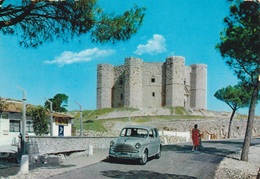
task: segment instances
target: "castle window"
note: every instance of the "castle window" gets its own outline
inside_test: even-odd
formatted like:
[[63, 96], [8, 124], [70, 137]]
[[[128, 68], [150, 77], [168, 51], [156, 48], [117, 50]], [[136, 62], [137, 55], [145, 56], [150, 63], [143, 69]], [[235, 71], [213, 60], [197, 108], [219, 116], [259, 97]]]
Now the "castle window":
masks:
[[120, 78], [119, 83], [121, 85], [123, 85], [123, 80], [124, 79]]
[[155, 92], [152, 92], [152, 96], [155, 97]]
[[121, 94], [120, 97], [121, 100], [123, 100], [123, 94]]
[[155, 82], [155, 78], [151, 78], [151, 82], [154, 83]]

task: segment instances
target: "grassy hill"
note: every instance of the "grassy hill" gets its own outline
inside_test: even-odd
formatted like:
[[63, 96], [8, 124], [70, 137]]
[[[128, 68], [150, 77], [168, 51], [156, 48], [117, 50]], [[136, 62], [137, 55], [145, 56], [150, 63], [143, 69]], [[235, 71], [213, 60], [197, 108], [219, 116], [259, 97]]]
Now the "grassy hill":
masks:
[[[209, 115], [205, 114], [205, 109], [202, 114], [201, 112], [196, 112], [186, 109], [182, 107], [165, 107], [163, 110], [169, 111], [168, 114], [161, 114], [155, 115], [157, 114], [150, 115], [152, 114], [147, 114], [148, 109], [142, 109], [142, 110], [135, 108], [118, 108], [114, 109], [112, 108], [108, 108], [97, 110], [85, 110], [82, 112], [83, 130], [93, 130], [99, 132], [105, 132], [108, 130], [104, 127], [104, 123], [109, 121], [126, 122], [131, 118], [131, 121], [137, 123], [146, 123], [150, 121], [163, 121], [186, 120], [192, 120], [196, 119], [197, 120], [201, 119], [210, 118], [221, 115], [226, 117], [230, 115], [223, 112], [218, 114], [214, 113], [213, 115]], [[80, 127], [80, 113], [75, 111], [70, 112], [74, 117], [74, 128], [79, 129]], [[113, 113], [112, 118], [107, 116]], [[119, 117], [117, 114], [124, 114]], [[139, 112], [138, 114], [137, 116], [137, 112]]]
[[[217, 138], [225, 138], [228, 130], [228, 126], [231, 113], [229, 112], [221, 112], [198, 109], [199, 110], [192, 109], [188, 110], [182, 107], [165, 107], [163, 108], [145, 108], [141, 109], [135, 108], [115, 108], [117, 109], [110, 108], [98, 110], [86, 110], [82, 112], [83, 130], [84, 136], [117, 136], [121, 129], [126, 125], [151, 125], [157, 127], [159, 130], [185, 132], [189, 132], [193, 128], [194, 124], [198, 124], [201, 130], [211, 136]], [[236, 114], [232, 123], [232, 135], [236, 138], [244, 136], [247, 120], [247, 115]], [[70, 115], [74, 115], [72, 135], [79, 135], [80, 123], [80, 113], [77, 111], [71, 111]], [[260, 116], [255, 117], [253, 133], [254, 136], [260, 136]]]

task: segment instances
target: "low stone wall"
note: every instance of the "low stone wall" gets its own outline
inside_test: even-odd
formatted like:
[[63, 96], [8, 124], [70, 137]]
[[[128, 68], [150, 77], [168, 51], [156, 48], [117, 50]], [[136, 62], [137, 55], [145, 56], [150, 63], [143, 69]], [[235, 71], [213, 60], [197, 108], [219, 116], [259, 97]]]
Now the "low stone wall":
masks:
[[63, 153], [76, 152], [88, 150], [89, 146], [91, 146], [94, 148], [109, 148], [110, 142], [111, 140], [115, 138], [116, 137], [52, 137], [48, 136], [44, 137], [34, 136], [30, 136], [28, 137], [27, 146], [27, 150], [28, 154], [52, 154]]
[[[116, 139], [118, 137], [53, 137], [47, 136], [43, 137], [37, 136], [29, 136], [27, 139], [27, 146], [26, 150], [29, 155], [38, 154], [43, 155], [47, 154], [48, 155], [52, 154], [69, 153], [87, 151], [91, 145], [94, 149], [101, 148], [109, 148], [110, 142], [112, 139]], [[188, 142], [189, 140], [184, 136], [178, 136], [160, 135], [161, 141], [162, 139], [163, 144], [169, 144], [181, 142]]]

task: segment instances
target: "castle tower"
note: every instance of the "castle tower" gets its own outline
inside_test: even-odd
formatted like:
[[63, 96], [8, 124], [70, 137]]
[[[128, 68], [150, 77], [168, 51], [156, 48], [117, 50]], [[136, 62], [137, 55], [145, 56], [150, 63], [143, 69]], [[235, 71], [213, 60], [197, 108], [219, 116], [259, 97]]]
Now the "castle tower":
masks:
[[191, 73], [190, 100], [190, 107], [192, 108], [203, 109], [207, 109], [207, 103], [206, 105], [207, 97], [207, 93], [206, 95], [207, 89], [207, 65], [201, 64], [193, 64], [195, 65], [191, 65]]
[[165, 102], [166, 100], [166, 106], [184, 106], [184, 83], [185, 67], [184, 63], [185, 59], [182, 57], [175, 56], [173, 57], [168, 57], [166, 60], [166, 96]]
[[124, 106], [129, 107], [142, 107], [142, 63], [143, 63], [141, 59], [135, 58], [126, 58], [125, 61], [125, 83], [124, 90], [125, 94], [124, 99]]
[[99, 66], [98, 64], [97, 75], [97, 109], [107, 108], [111, 108], [112, 102], [112, 88], [114, 84], [114, 69], [113, 65], [105, 64], [100, 64]]

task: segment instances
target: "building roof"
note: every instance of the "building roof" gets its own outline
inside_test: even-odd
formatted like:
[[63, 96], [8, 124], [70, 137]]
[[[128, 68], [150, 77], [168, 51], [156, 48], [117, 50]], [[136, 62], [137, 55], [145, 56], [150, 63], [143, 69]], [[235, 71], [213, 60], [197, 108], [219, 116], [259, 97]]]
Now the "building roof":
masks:
[[[21, 113], [22, 111], [23, 105], [23, 101], [21, 100], [17, 100], [1, 98], [1, 102], [2, 101], [6, 104], [6, 108], [2, 111], [6, 112]], [[61, 118], [65, 118], [72, 119], [75, 117], [66, 114], [55, 112], [53, 112], [53, 117]], [[26, 108], [33, 108], [34, 106], [30, 104], [26, 104]], [[49, 117], [50, 113], [49, 110], [47, 114]]]
[[1, 100], [4, 104], [5, 105], [6, 105], [3, 110], [3, 111], [8, 112], [22, 112], [23, 104], [24, 103], [20, 100], [7, 99], [1, 98]]

